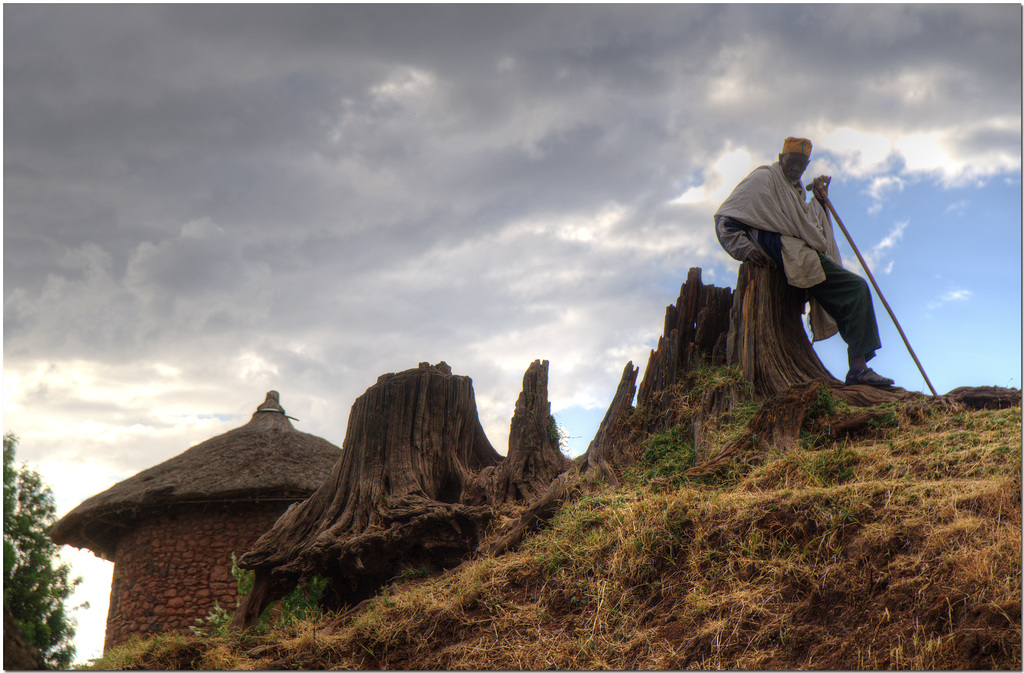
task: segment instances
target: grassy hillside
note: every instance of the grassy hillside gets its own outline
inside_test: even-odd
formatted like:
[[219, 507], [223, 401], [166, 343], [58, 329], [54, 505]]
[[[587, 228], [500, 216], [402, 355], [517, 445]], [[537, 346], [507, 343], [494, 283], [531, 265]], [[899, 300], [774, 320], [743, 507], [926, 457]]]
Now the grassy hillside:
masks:
[[[648, 439], [620, 489], [596, 489], [563, 508], [547, 528], [504, 557], [472, 560], [439, 576], [425, 576], [414, 567], [372, 599], [343, 614], [320, 615], [263, 635], [201, 637], [170, 634], [145, 641], [133, 640], [94, 663], [96, 668], [189, 669], [343, 668], [366, 669], [949, 669], [1021, 669], [1021, 409], [975, 411], [890, 404], [858, 438], [832, 439], [820, 417], [837, 411], [826, 404], [790, 452], [768, 448], [738, 456], [718, 476], [693, 479], [682, 474], [696, 460], [691, 437], [679, 427]], [[715, 430], [721, 440], [742, 432], [756, 405], [741, 406]]]

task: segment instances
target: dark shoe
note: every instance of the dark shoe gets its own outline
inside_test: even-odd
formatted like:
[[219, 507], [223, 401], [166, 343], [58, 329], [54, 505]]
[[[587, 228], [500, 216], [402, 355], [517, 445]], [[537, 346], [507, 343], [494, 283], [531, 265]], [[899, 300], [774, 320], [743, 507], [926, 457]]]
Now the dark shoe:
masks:
[[894, 381], [879, 375], [869, 368], [866, 368], [858, 372], [850, 371], [847, 375], [845, 381], [846, 385], [867, 385], [881, 387], [892, 386]]

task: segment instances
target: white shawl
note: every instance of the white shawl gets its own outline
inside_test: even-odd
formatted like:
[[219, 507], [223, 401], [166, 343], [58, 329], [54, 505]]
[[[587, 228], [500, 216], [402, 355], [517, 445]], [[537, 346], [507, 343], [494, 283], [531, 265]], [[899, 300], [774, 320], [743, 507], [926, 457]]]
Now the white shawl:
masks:
[[[749, 226], [781, 234], [783, 264], [788, 282], [796, 287], [807, 288], [826, 280], [817, 252], [822, 253], [841, 266], [841, 258], [835, 242], [831, 222], [823, 208], [814, 200], [806, 201], [803, 188], [788, 182], [777, 161], [770, 166], [759, 166], [737, 186], [715, 214], [730, 217]], [[834, 321], [813, 298], [809, 319], [814, 341], [826, 339], [839, 331]]]

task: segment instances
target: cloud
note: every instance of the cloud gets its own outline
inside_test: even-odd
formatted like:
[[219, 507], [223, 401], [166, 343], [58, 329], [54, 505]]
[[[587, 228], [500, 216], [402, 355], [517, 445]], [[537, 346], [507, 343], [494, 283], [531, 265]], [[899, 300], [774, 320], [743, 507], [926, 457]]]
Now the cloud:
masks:
[[946, 304], [956, 302], [964, 302], [969, 300], [973, 295], [972, 291], [960, 288], [957, 288], [946, 292], [937, 298], [928, 303], [928, 308], [933, 310], [941, 307]]
[[933, 133], [925, 135], [907, 136], [901, 139], [896, 143], [896, 147], [904, 161], [905, 167], [909, 172], [935, 170], [949, 163], [949, 158], [937, 142], [939, 134]]
[[[868, 252], [865, 256], [866, 261], [873, 265], [877, 263], [880, 259], [895, 247], [902, 238], [905, 230], [909, 223], [908, 221], [895, 222], [893, 229]], [[891, 270], [891, 265], [886, 272], [888, 274]]]
[[[249, 301], [239, 303], [246, 307], [259, 304], [271, 289], [267, 282], [267, 269], [246, 259], [242, 251], [243, 239], [231, 238], [223, 228], [205, 218], [185, 223], [177, 236], [155, 243], [145, 242], [138, 246], [128, 261], [125, 279], [126, 286], [146, 305], [159, 304], [162, 311], [178, 309], [189, 312], [190, 319], [195, 320], [197, 311], [212, 311], [228, 309], [226, 305], [217, 306], [218, 295], [232, 298], [247, 297]], [[188, 306], [173, 306], [184, 303]]]
[[[193, 6], [73, 7], [60, 14], [41, 6], [12, 6], [5, 55], [6, 111], [5, 354], [10, 368], [30, 371], [44, 361], [75, 370], [79, 362], [134, 363], [179, 394], [216, 376], [256, 397], [281, 381], [308, 392], [299, 404], [339, 416], [380, 371], [468, 353], [465, 362], [505, 413], [514, 399], [520, 370], [536, 356], [558, 360], [592, 392], [615, 382], [624, 352], [642, 358], [650, 330], [620, 331], [607, 326], [659, 316], [689, 266], [704, 266], [707, 278], [734, 268], [713, 239], [709, 216], [751, 168], [774, 160], [782, 136], [804, 131], [816, 138], [817, 160], [841, 179], [869, 179], [875, 213], [890, 196], [915, 181], [973, 179], [1019, 171], [1019, 87], [998, 57], [1017, 40], [994, 9], [877, 7], [862, 11], [839, 5], [775, 8], [729, 6], [453, 7], [322, 6], [305, 8]], [[896, 229], [868, 253], [886, 272], [903, 229]], [[816, 25], [807, 42], [784, 40], [793, 25]], [[244, 415], [245, 401], [230, 400], [227, 411]], [[815, 106], [791, 107], [814, 91]], [[151, 368], [174, 367], [175, 377]]]
[[820, 150], [828, 153], [813, 169], [850, 178], [871, 178], [869, 194], [875, 202], [870, 209], [871, 214], [879, 213], [892, 190], [901, 191], [907, 184], [930, 178], [937, 179], [946, 189], [973, 183], [982, 183], [993, 177], [1020, 169], [1019, 154], [1011, 149], [1020, 142], [1019, 117], [989, 117], [983, 123], [963, 122], [945, 127], [942, 131], [920, 134], [908, 134], [904, 131], [883, 130], [879, 133], [870, 133], [849, 128], [838, 129], [819, 146]]
[[952, 214], [959, 215], [965, 213], [970, 208], [971, 202], [965, 199], [962, 199], [952, 203], [944, 209], [944, 214]]
[[[898, 246], [910, 221], [896, 221], [887, 234], [870, 248], [860, 252], [865, 261], [874, 274], [882, 274], [887, 275], [891, 273], [895, 265], [895, 260], [886, 258]], [[862, 276], [867, 276], [859, 261], [855, 256], [846, 256], [843, 261], [845, 267]]]
[[50, 270], [41, 286], [36, 291], [14, 282], [6, 294], [4, 306], [5, 332], [5, 354], [17, 360], [20, 356], [36, 352], [65, 353], [90, 357], [101, 356], [113, 346], [130, 345], [134, 337], [134, 300], [114, 276], [113, 262], [109, 253], [96, 243], [88, 243], [64, 250], [62, 255], [51, 262]]
[[836, 130], [820, 144], [820, 149], [830, 152], [834, 158], [839, 160], [839, 169], [845, 174], [857, 177], [865, 177], [886, 169], [892, 148], [892, 143], [883, 136], [864, 132], [849, 128], [842, 128]]
[[713, 212], [739, 182], [757, 166], [753, 161], [750, 152], [743, 148], [727, 150], [711, 164], [712, 170], [704, 172], [704, 183], [699, 185], [691, 185], [681, 194], [672, 199], [667, 203], [674, 205], [699, 204]]
[[907, 184], [906, 180], [898, 176], [888, 175], [873, 178], [868, 185], [866, 193], [874, 200], [868, 210], [869, 214], [876, 214], [882, 210], [884, 202], [888, 199], [890, 193], [894, 191], [898, 193], [903, 191]]

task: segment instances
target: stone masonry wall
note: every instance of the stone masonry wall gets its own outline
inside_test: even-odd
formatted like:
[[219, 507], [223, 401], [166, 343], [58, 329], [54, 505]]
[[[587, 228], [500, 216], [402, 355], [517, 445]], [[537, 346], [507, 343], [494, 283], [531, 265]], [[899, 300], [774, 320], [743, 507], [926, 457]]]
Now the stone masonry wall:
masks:
[[186, 631], [209, 613], [216, 602], [227, 611], [235, 610], [237, 600], [236, 581], [231, 575], [232, 551], [238, 557], [248, 551], [257, 538], [270, 529], [290, 503], [269, 502], [179, 506], [159, 514], [151, 513], [121, 538], [116, 552], [105, 638], [105, 649], [121, 644], [134, 633], [144, 637], [167, 631]]

